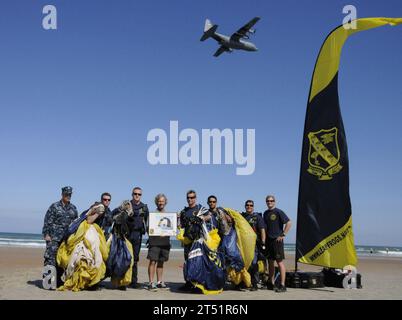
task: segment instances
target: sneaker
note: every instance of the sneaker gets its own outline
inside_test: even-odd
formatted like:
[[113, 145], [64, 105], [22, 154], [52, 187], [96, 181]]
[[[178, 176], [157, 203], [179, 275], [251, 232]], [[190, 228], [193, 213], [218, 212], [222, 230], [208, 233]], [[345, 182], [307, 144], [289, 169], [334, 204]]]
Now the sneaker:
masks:
[[133, 283], [129, 286], [133, 289], [137, 289], [141, 288], [141, 285], [138, 283]]
[[126, 291], [127, 289], [127, 287], [125, 286], [121, 286], [117, 288], [118, 290], [122, 291]]
[[158, 288], [163, 289], [167, 289], [168, 288], [166, 284], [162, 281], [163, 282], [158, 282], [157, 287]]
[[234, 289], [238, 291], [246, 292], [247, 290], [241, 283], [240, 285], [236, 285]]
[[250, 291], [258, 291], [258, 287], [256, 286], [252, 286], [250, 289]]
[[275, 285], [271, 283], [267, 283], [266, 285], [266, 289], [269, 290], [276, 290], [277, 289]]
[[287, 290], [285, 286], [281, 285], [279, 287], [275, 289], [275, 292], [280, 293], [286, 292]]
[[148, 286], [148, 290], [154, 292], [156, 292], [158, 289], [157, 285], [154, 283], [150, 283]]

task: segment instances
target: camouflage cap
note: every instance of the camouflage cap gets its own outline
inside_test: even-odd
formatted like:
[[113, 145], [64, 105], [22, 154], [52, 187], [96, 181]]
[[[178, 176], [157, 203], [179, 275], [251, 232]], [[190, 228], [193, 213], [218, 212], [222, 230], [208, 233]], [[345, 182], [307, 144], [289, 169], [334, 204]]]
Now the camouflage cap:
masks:
[[62, 188], [62, 193], [65, 194], [72, 194], [72, 187], [68, 186], [66, 186]]

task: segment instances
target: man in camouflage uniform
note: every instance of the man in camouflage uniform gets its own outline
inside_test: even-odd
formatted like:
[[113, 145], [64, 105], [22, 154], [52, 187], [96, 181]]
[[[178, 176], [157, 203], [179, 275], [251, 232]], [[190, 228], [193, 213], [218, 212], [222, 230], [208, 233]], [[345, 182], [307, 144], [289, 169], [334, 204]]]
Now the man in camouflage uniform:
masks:
[[52, 204], [49, 208], [44, 219], [44, 225], [42, 230], [42, 234], [46, 243], [46, 248], [44, 256], [44, 266], [51, 265], [56, 267], [58, 278], [59, 281], [61, 274], [60, 270], [58, 270], [56, 262], [57, 251], [63, 239], [65, 233], [70, 223], [78, 217], [78, 212], [76, 207], [70, 202], [72, 193], [72, 188], [67, 186], [62, 188], [62, 199], [59, 201]]

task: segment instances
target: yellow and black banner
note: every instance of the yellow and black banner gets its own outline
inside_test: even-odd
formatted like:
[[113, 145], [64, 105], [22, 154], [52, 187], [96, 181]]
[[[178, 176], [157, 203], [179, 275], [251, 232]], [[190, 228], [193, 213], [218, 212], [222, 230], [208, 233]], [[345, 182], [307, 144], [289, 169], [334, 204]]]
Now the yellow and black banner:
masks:
[[296, 261], [303, 263], [336, 268], [342, 268], [348, 265], [356, 266], [357, 262], [352, 226], [351, 207], [349, 192], [349, 168], [346, 138], [338, 98], [338, 71], [342, 47], [349, 36], [358, 32], [386, 25], [395, 25], [402, 24], [402, 18], [365, 18], [355, 20], [357, 28], [347, 28], [353, 25], [340, 26], [332, 31], [324, 42], [317, 59], [312, 79], [307, 108], [303, 139], [298, 206], [297, 234], [296, 243]]

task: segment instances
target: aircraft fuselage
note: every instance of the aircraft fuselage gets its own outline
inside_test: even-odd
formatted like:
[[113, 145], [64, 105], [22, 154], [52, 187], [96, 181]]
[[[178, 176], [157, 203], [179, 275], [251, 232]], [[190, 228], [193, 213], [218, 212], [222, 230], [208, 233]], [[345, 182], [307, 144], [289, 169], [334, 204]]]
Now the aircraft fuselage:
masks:
[[228, 48], [249, 51], [256, 51], [258, 50], [256, 46], [252, 43], [247, 41], [242, 40], [244, 39], [240, 39], [237, 41], [231, 40], [230, 37], [225, 35], [221, 34], [215, 32], [212, 36], [214, 39], [222, 45]]

